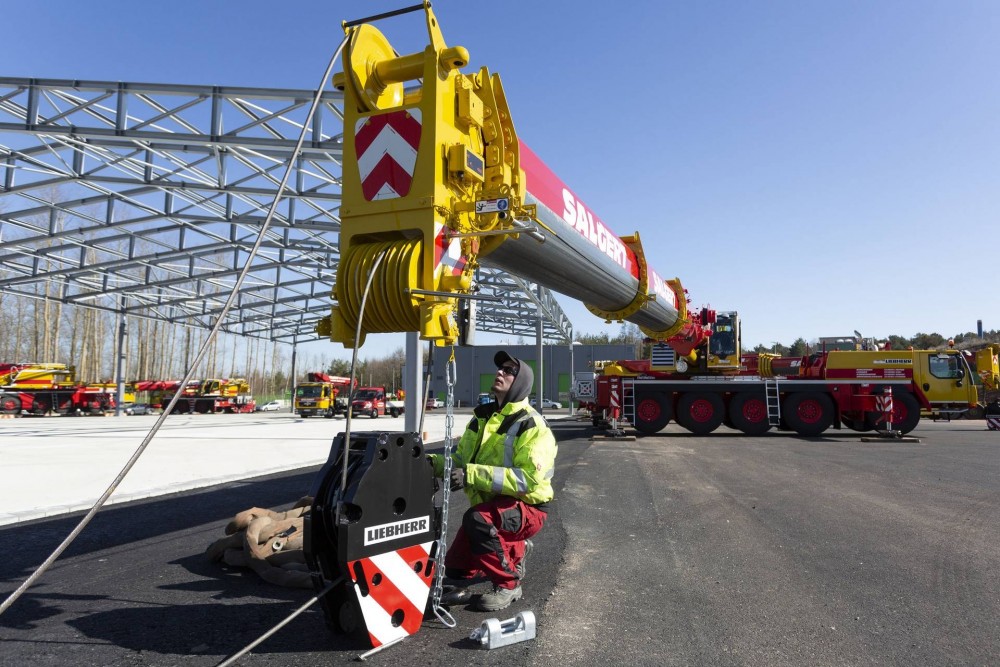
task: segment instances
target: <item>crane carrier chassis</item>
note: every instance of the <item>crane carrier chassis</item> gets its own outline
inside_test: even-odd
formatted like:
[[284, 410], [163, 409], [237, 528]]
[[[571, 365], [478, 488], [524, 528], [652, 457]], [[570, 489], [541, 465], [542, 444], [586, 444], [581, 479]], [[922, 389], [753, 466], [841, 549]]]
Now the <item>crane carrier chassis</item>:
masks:
[[957, 351], [833, 351], [800, 358], [746, 357], [738, 375], [698, 375], [656, 370], [650, 361], [621, 361], [606, 365], [592, 380], [577, 381], [577, 393], [584, 407], [590, 409], [595, 426], [625, 419], [642, 434], [654, 434], [673, 421], [695, 434], [706, 435], [725, 425], [751, 435], [760, 435], [774, 428], [790, 430], [804, 436], [818, 436], [829, 428], [846, 428], [862, 432], [887, 428], [904, 434], [916, 428], [922, 411], [951, 410], [978, 411], [976, 377], [964, 356]]

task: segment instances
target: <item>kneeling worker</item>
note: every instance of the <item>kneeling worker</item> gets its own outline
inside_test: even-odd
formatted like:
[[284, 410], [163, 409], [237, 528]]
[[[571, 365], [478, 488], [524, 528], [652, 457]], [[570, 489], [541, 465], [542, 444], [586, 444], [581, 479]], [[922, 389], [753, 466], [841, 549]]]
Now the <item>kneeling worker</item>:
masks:
[[[533, 370], [524, 362], [500, 350], [493, 359], [498, 368], [492, 390], [497, 400], [477, 407], [455, 450], [450, 485], [451, 490], [464, 488], [471, 504], [446, 555], [446, 576], [453, 579], [488, 578], [493, 584], [493, 590], [480, 596], [477, 607], [484, 612], [503, 609], [522, 597], [521, 582], [524, 576], [526, 557], [532, 547], [530, 538], [542, 528], [547, 516], [547, 505], [553, 498], [552, 479], [557, 448], [554, 436], [544, 419], [530, 406], [527, 399], [533, 384]], [[429, 456], [437, 476], [443, 476], [444, 458], [437, 454]]]

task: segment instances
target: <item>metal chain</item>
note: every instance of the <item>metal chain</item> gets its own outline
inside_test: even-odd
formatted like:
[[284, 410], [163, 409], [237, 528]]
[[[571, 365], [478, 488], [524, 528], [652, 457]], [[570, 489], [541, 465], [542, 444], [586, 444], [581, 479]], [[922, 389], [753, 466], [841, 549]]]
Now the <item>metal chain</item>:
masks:
[[439, 621], [447, 627], [452, 628], [456, 626], [457, 622], [447, 609], [440, 605], [442, 595], [448, 532], [448, 519], [450, 499], [450, 479], [452, 468], [453, 429], [454, 423], [454, 387], [457, 376], [457, 370], [454, 350], [452, 346], [450, 357], [446, 365], [446, 410], [444, 444], [444, 459], [441, 533], [438, 541], [434, 582], [432, 593], [432, 610]]

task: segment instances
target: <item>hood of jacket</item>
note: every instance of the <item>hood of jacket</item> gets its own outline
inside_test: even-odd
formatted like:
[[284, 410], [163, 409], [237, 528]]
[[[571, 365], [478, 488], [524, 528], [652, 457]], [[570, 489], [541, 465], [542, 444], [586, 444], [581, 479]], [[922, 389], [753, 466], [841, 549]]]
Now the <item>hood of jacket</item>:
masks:
[[504, 399], [499, 405], [501, 408], [506, 404], [520, 401], [528, 397], [533, 386], [533, 371], [531, 367], [522, 360], [512, 357], [505, 351], [501, 351], [496, 353], [494, 360], [498, 369], [503, 363], [508, 361], [517, 365], [518, 369], [518, 374], [514, 379], [508, 392]]

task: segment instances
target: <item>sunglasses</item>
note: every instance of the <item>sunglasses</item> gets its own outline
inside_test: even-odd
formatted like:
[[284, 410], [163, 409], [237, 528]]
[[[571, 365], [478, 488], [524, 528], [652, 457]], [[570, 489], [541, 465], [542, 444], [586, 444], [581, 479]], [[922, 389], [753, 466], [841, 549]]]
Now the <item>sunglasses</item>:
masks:
[[518, 369], [519, 368], [515, 367], [502, 366], [498, 368], [498, 371], [504, 374], [515, 378], [518, 374]]

